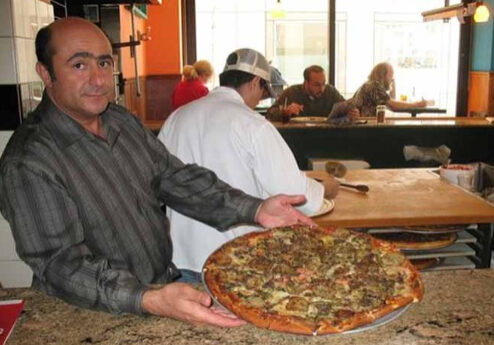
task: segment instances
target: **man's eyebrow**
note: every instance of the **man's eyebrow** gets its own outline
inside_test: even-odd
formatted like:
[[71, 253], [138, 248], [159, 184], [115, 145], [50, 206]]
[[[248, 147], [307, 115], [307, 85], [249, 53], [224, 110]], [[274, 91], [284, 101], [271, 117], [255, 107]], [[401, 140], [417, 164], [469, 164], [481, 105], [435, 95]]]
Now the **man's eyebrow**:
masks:
[[98, 60], [108, 60], [108, 59], [112, 61], [113, 63], [113, 56], [109, 54], [104, 54], [97, 57]]
[[87, 52], [78, 52], [74, 54], [66, 61], [69, 62], [77, 58], [95, 58], [99, 60], [107, 60], [109, 59], [113, 61], [113, 57], [109, 54], [105, 54], [95, 57], [94, 54]]
[[86, 52], [78, 52], [74, 54], [66, 61], [69, 62], [77, 58], [94, 58], [94, 55], [92, 53]]

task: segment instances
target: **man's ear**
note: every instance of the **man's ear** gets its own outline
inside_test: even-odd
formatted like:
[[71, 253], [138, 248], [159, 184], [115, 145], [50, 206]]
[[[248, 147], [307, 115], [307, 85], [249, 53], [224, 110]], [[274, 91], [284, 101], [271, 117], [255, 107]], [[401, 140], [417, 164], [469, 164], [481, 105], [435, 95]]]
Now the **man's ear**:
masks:
[[251, 81], [252, 88], [253, 86], [254, 88], [257, 84], [258, 87], [261, 87], [260, 82], [261, 78], [259, 76], [255, 76]]
[[36, 65], [36, 71], [39, 76], [43, 82], [45, 86], [46, 87], [51, 88], [53, 81], [51, 77], [50, 73], [45, 65], [39, 62], [37, 62]]

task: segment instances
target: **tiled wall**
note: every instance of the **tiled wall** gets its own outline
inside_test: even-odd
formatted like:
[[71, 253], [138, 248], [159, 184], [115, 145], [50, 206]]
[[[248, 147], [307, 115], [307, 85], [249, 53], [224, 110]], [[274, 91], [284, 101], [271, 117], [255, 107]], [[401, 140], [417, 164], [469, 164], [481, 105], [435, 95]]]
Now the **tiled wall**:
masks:
[[36, 59], [34, 42], [37, 31], [54, 20], [52, 5], [40, 0], [0, 0], [0, 85], [4, 91], [0, 96], [0, 104], [4, 101], [4, 94], [17, 94], [16, 107], [7, 108], [4, 104], [0, 109], [2, 114], [0, 118], [0, 129], [13, 129], [11, 125], [6, 127], [5, 123], [18, 123], [20, 118], [26, 115], [39, 101], [42, 85], [40, 80], [36, 73], [35, 68]]
[[[32, 271], [17, 255], [15, 249], [15, 245], [9, 225], [0, 213], [0, 283], [4, 288], [21, 287], [26, 287], [31, 285], [32, 277]], [[3, 151], [7, 143], [13, 132], [11, 131], [0, 131], [0, 156]]]
[[[0, 0], [0, 129], [13, 129], [20, 123], [20, 119], [35, 107], [41, 95], [41, 82], [35, 71], [36, 56], [34, 43], [36, 34], [39, 29], [53, 21], [53, 6], [41, 0]], [[0, 214], [0, 284], [5, 288], [30, 286], [32, 278], [32, 270], [20, 260], [15, 251], [15, 245], [8, 222]], [[0, 131], [0, 155], [13, 131]]]
[[53, 21], [53, 6], [40, 0], [1, 0], [0, 6], [0, 84], [19, 84], [40, 81], [35, 71], [34, 67], [36, 62], [34, 41], [37, 31], [42, 27]]

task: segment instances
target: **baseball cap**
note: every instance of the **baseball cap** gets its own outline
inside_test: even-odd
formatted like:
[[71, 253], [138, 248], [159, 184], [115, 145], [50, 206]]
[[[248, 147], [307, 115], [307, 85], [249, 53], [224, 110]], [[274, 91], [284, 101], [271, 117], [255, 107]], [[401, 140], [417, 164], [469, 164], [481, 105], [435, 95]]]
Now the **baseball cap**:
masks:
[[252, 74], [261, 78], [266, 81], [265, 87], [269, 97], [275, 98], [276, 94], [271, 87], [271, 71], [269, 63], [263, 55], [255, 50], [248, 48], [244, 48], [233, 51], [227, 58], [223, 72], [234, 70], [241, 71]]

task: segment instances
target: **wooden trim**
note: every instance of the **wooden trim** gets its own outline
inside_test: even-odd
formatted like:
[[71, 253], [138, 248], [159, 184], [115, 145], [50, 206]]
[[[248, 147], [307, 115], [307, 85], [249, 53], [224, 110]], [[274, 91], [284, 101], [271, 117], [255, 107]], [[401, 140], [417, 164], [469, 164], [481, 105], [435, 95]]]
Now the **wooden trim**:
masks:
[[137, 97], [137, 92], [136, 87], [135, 78], [129, 78], [125, 79], [124, 93], [125, 97], [125, 107], [132, 113], [138, 117], [143, 121], [147, 119], [146, 82], [146, 77], [142, 76], [139, 76], [139, 80], [141, 89], [141, 95]]
[[329, 0], [328, 3], [329, 8], [328, 9], [328, 27], [329, 31], [328, 36], [329, 59], [328, 70], [328, 81], [330, 85], [335, 85], [335, 70], [336, 52], [335, 48], [336, 40], [336, 32], [335, 34], [336, 26], [336, 0]]
[[196, 31], [196, 23], [195, 4], [195, 0], [181, 0], [182, 18], [181, 17], [182, 33], [182, 47], [183, 51], [182, 53], [183, 65], [191, 65], [196, 62], [197, 58]]
[[146, 78], [148, 80], [161, 80], [165, 79], [176, 80], [177, 78], [180, 80], [182, 76], [181, 74], [168, 74], [166, 75], [147, 75]]
[[171, 75], [157, 75], [147, 76], [146, 81], [146, 119], [145, 117], [146, 122], [161, 122], [166, 119], [172, 110], [171, 97], [174, 89], [181, 79], [181, 75], [177, 74]]
[[470, 84], [468, 103], [468, 112], [469, 116], [494, 116], [494, 72], [482, 71], [471, 71], [469, 76]]
[[[467, 17], [464, 17], [465, 23], [460, 25], [460, 39], [459, 48], [458, 71], [457, 91], [456, 112], [456, 116], [467, 116], [468, 108], [469, 74], [471, 58], [472, 26], [472, 15]], [[467, 4], [471, 0], [462, 0], [463, 3]]]
[[490, 75], [489, 89], [488, 100], [488, 116], [490, 117], [494, 117], [494, 72], [491, 72]]
[[186, 0], [181, 0], [180, 9], [181, 19], [180, 17], [181, 25], [181, 35], [182, 43], [181, 47], [182, 51], [182, 64], [184, 67], [187, 63], [187, 55], [188, 57], [187, 44], [188, 40], [187, 33], [187, 26], [185, 18], [186, 16], [186, 9], [187, 7]]

